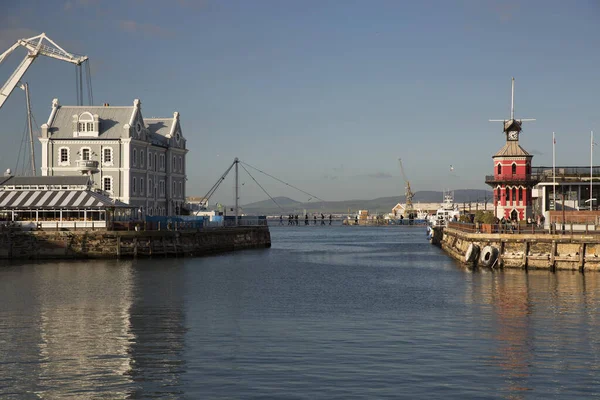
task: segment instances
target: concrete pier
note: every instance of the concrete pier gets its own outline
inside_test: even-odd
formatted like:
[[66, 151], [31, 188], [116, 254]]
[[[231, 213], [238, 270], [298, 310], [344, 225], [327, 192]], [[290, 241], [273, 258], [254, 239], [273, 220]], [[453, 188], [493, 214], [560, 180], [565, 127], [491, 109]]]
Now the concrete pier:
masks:
[[[451, 228], [439, 229], [435, 228], [432, 243], [438, 245], [448, 254], [462, 263], [467, 263], [465, 256], [470, 245], [475, 244], [482, 250], [485, 246], [490, 246], [498, 250], [498, 254], [494, 264], [495, 268], [541, 269], [558, 270], [600, 271], [600, 235], [583, 233], [570, 235], [550, 234], [504, 234], [470, 233]], [[480, 265], [479, 259], [469, 264]]]
[[67, 259], [90, 258], [151, 257], [197, 256], [255, 248], [267, 248], [271, 246], [270, 232], [267, 226], [253, 226], [249, 227], [222, 228], [198, 230], [160, 231], [14, 231], [5, 231], [0, 234], [0, 259]]

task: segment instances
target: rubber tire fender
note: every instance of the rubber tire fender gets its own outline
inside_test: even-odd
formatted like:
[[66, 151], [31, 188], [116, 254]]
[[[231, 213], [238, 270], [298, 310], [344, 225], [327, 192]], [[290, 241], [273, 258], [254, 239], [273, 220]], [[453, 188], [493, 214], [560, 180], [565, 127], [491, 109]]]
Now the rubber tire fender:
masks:
[[465, 263], [472, 264], [472, 263], [477, 261], [479, 257], [480, 253], [480, 249], [478, 245], [474, 243], [471, 243], [468, 247], [466, 252], [465, 255]]
[[479, 259], [479, 265], [485, 267], [491, 267], [495, 262], [498, 256], [498, 250], [494, 247], [489, 245], [484, 247], [481, 251], [481, 253]]

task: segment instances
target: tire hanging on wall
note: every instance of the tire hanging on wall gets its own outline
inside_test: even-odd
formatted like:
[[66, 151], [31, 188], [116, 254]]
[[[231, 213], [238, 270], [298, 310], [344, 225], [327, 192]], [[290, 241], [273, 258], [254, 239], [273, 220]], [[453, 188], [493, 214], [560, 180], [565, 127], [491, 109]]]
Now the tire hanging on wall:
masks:
[[473, 243], [471, 243], [468, 247], [466, 252], [465, 255], [465, 263], [470, 264], [476, 264], [480, 254], [480, 249], [478, 245]]
[[498, 251], [499, 250], [492, 246], [487, 245], [483, 248], [480, 255], [479, 260], [479, 265], [485, 267], [492, 267], [494, 264], [498, 256]]

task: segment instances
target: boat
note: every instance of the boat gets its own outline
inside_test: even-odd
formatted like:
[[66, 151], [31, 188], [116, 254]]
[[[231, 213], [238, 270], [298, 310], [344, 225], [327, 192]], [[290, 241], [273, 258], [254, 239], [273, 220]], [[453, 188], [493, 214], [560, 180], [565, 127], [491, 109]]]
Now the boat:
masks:
[[428, 224], [433, 227], [445, 227], [449, 221], [458, 220], [460, 213], [458, 206], [454, 202], [453, 193], [449, 192], [445, 192], [443, 202], [440, 207], [435, 214], [428, 216]]

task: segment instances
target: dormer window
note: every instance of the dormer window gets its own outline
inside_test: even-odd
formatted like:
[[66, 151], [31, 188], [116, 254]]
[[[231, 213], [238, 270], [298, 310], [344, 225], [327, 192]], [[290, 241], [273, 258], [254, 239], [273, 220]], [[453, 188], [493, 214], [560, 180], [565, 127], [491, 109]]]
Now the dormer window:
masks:
[[98, 137], [99, 133], [99, 119], [97, 114], [93, 115], [89, 112], [84, 112], [79, 115], [73, 115], [73, 137]]

